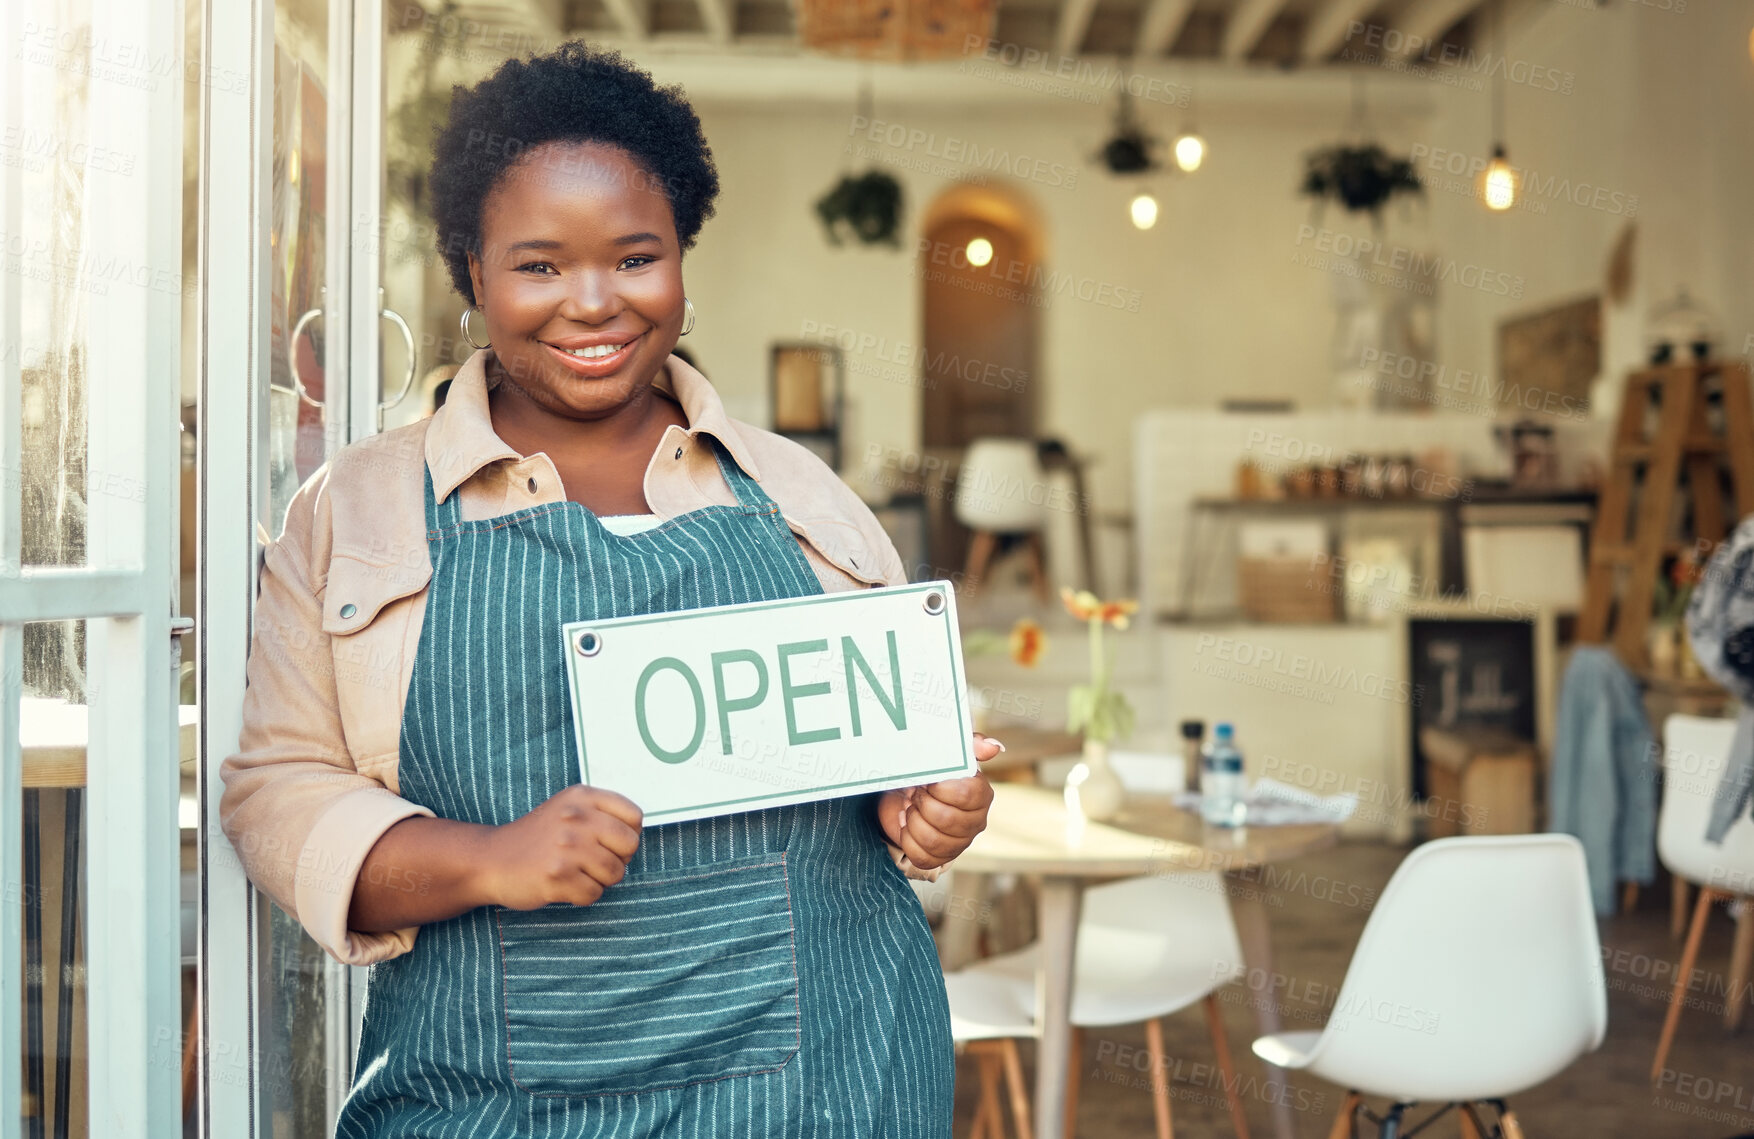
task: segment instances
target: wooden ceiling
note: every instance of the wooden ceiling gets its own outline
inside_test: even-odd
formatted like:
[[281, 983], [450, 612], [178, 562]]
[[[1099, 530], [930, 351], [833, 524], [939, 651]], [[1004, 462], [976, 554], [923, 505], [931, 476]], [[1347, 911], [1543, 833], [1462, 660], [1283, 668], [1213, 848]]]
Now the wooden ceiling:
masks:
[[[1062, 56], [1206, 60], [1242, 65], [1293, 67], [1338, 62], [1378, 62], [1394, 58], [1413, 58], [1448, 43], [1453, 51], [1477, 43], [1499, 0], [999, 0], [995, 42]], [[648, 48], [773, 50], [797, 41], [792, 0], [528, 0], [519, 7], [547, 10], [555, 33], [637, 42]], [[464, 9], [507, 8], [516, 0], [483, 0]], [[1502, 0], [1509, 11], [1550, 0]]]

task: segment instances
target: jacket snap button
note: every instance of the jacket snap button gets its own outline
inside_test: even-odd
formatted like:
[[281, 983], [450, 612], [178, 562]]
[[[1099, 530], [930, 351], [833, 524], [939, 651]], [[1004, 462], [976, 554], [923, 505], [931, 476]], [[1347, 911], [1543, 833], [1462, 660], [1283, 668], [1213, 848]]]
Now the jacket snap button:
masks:
[[530, 493], [536, 493], [538, 489], [538, 482], [533, 477], [528, 479], [527, 483], [528, 489]]
[[682, 458], [683, 454], [683, 449], [680, 447], [678, 447], [675, 452], [674, 458], [678, 460]]
[[357, 612], [357, 606], [351, 603], [343, 605], [339, 611], [340, 617], [344, 619], [351, 619]]

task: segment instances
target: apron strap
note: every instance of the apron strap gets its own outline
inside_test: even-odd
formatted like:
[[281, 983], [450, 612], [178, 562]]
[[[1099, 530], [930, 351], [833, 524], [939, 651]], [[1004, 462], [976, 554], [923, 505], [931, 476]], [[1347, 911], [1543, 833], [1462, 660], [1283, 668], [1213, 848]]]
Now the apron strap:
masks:
[[777, 506], [762, 489], [759, 483], [748, 475], [729, 454], [722, 442], [712, 435], [703, 433], [703, 437], [711, 440], [715, 456], [721, 472], [740, 505], [749, 508], [758, 508], [753, 512], [768, 513], [777, 511]]
[[440, 530], [454, 526], [461, 521], [460, 504], [460, 488], [456, 489], [441, 503], [435, 501], [435, 491], [430, 468], [423, 462], [425, 517], [429, 538]]

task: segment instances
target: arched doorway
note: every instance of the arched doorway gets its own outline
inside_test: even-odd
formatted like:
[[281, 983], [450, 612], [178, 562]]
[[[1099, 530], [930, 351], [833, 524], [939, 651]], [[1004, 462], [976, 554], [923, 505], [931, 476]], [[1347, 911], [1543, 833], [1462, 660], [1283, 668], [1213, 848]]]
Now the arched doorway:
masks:
[[1042, 254], [1039, 223], [1028, 202], [1003, 190], [984, 186], [958, 186], [939, 196], [926, 211], [921, 233], [919, 271], [923, 282], [921, 439], [924, 447], [960, 449], [981, 436], [1034, 437], [1036, 427], [1040, 314], [1039, 267]]
[[917, 267], [922, 283], [920, 440], [946, 481], [942, 487], [927, 487], [931, 554], [940, 572], [959, 576], [967, 561], [972, 533], [956, 518], [954, 481], [969, 443], [986, 436], [1035, 439], [1038, 435], [1040, 326], [1041, 320], [1040, 266], [1045, 255], [1040, 216], [1028, 200], [1004, 187], [957, 185], [940, 194], [923, 213]]

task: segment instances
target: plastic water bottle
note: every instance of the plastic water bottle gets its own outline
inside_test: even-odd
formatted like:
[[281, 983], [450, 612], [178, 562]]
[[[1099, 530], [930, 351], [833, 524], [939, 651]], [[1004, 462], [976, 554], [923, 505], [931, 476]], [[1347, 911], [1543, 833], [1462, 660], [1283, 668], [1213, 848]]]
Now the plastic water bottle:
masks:
[[1216, 826], [1232, 827], [1243, 825], [1246, 810], [1243, 756], [1235, 745], [1233, 726], [1229, 723], [1217, 723], [1212, 741], [1202, 752], [1201, 799], [1201, 814], [1206, 823]]

